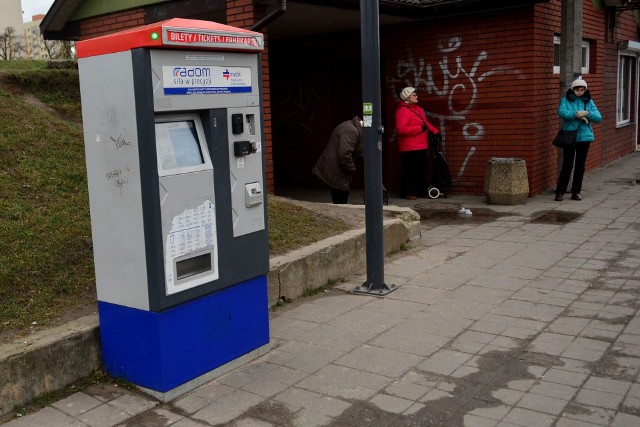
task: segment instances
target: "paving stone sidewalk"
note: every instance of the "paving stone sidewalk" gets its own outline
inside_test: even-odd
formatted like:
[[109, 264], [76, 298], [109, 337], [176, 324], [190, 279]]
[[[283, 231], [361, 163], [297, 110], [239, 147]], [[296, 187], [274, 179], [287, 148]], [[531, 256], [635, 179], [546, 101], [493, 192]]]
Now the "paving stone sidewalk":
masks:
[[[273, 349], [268, 354], [166, 404], [142, 394], [108, 386], [94, 386], [29, 415], [9, 421], [5, 426], [201, 426], [205, 425], [264, 426], [640, 426], [640, 418], [640, 188], [640, 152], [587, 176], [582, 201], [553, 202], [553, 194], [540, 195], [518, 206], [487, 206], [481, 198], [451, 197], [445, 200], [419, 200], [410, 204], [421, 213], [437, 208], [450, 215], [463, 205], [473, 211], [472, 217], [458, 218], [452, 215], [423, 221], [421, 245], [385, 263], [386, 283], [397, 285], [397, 290], [383, 298], [333, 291], [272, 312], [270, 326]], [[355, 276], [338, 287], [348, 292], [365, 280]], [[390, 203], [409, 205], [406, 201], [394, 200]]]

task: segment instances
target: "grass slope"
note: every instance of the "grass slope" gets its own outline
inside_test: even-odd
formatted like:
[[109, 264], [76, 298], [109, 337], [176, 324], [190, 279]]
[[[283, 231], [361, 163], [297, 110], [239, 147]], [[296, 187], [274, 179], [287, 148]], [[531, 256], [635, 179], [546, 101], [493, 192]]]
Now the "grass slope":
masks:
[[26, 103], [0, 88], [0, 193], [0, 266], [0, 329], [20, 327], [33, 322], [42, 322], [78, 302], [77, 298], [94, 289], [87, 188], [81, 128]]

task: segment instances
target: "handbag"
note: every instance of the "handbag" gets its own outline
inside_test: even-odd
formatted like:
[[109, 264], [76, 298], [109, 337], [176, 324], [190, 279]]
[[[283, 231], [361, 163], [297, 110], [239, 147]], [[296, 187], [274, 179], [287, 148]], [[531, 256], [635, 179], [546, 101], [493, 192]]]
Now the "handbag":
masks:
[[[585, 122], [581, 121], [578, 127], [574, 130], [566, 130], [560, 129], [558, 133], [552, 142], [553, 145], [559, 148], [569, 147], [575, 144], [577, 137], [578, 132], [580, 128]], [[585, 100], [584, 105], [585, 110], [586, 108], [587, 102]]]
[[435, 134], [431, 132], [428, 132], [428, 143], [429, 147], [436, 147], [436, 150], [442, 139], [441, 134], [439, 133]]
[[582, 123], [581, 123], [576, 130], [560, 130], [552, 142], [553, 145], [559, 148], [567, 147], [575, 144], [578, 132]]

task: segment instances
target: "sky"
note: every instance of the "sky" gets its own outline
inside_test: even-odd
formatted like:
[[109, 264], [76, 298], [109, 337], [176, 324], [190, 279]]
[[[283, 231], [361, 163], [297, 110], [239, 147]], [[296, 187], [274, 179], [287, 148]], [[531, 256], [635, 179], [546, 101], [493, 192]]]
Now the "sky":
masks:
[[31, 21], [31, 17], [36, 14], [46, 14], [49, 9], [55, 0], [21, 0], [22, 5], [23, 17], [23, 22], [27, 22]]

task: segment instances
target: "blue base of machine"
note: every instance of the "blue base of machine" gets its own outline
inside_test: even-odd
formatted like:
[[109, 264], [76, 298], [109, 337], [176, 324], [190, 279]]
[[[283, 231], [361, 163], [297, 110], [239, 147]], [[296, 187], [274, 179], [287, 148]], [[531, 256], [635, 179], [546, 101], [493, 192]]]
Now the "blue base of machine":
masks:
[[156, 313], [98, 301], [103, 361], [107, 373], [112, 376], [125, 379], [137, 385], [160, 392], [166, 392], [227, 363], [268, 343], [269, 339], [267, 283], [266, 276], [261, 276], [158, 313]]

